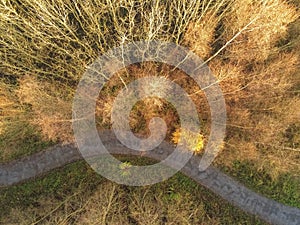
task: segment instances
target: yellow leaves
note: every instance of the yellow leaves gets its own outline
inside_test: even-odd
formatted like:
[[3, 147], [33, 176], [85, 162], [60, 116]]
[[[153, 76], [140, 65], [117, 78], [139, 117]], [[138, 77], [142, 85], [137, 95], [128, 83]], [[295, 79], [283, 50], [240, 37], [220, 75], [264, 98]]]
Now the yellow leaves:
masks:
[[128, 176], [130, 175], [130, 171], [129, 170], [132, 166], [133, 165], [129, 162], [124, 162], [119, 165], [119, 169], [122, 171], [121, 174], [123, 176]]
[[192, 152], [198, 153], [202, 151], [204, 147], [204, 136], [201, 134], [193, 132], [188, 130], [182, 129], [176, 129], [176, 130], [173, 134], [173, 136], [172, 141], [176, 144], [182, 143], [183, 144], [187, 146], [188, 146], [189, 150], [194, 151]]

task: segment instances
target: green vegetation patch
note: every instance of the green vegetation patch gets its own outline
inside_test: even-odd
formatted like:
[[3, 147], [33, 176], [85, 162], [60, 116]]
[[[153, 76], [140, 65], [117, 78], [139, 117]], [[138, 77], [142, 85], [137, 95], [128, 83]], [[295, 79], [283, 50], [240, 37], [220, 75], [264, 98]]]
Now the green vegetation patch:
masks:
[[[35, 224], [58, 223], [77, 223], [89, 224], [93, 222], [100, 224], [118, 224], [121, 222], [125, 224], [170, 224], [174, 223], [178, 224], [265, 224], [253, 216], [248, 215], [234, 207], [195, 182], [179, 173], [168, 180], [161, 183], [145, 187], [130, 187], [113, 183], [96, 174], [85, 162], [81, 161], [52, 172], [47, 176], [18, 185], [12, 187], [0, 189], [1, 200], [0, 207], [0, 222], [5, 224], [10, 223], [27, 224], [31, 223]], [[129, 160], [124, 158], [124, 162]], [[106, 213], [103, 212], [107, 209]]]
[[222, 170], [235, 178], [245, 185], [252, 189], [258, 193], [260, 193], [266, 197], [268, 197], [287, 205], [300, 208], [300, 181], [299, 176], [293, 175], [290, 173], [282, 173], [275, 178], [275, 179], [270, 176], [268, 172], [263, 169], [259, 169], [257, 165], [250, 161], [235, 161], [231, 167], [222, 168]]

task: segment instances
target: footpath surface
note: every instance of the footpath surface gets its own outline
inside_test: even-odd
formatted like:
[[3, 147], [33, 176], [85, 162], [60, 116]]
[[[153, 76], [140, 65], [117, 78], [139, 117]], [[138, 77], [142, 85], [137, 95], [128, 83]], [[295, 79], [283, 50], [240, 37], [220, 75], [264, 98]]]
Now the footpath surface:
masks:
[[[203, 172], [199, 172], [198, 167], [200, 158], [194, 155], [191, 159], [181, 171], [185, 175], [193, 179], [198, 183], [204, 186], [231, 203], [246, 212], [254, 215], [271, 224], [278, 225], [300, 225], [300, 209], [284, 205], [254, 192], [212, 166]], [[82, 159], [81, 155], [77, 148], [74, 144], [64, 145], [65, 146], [57, 145], [43, 151], [21, 159], [4, 164], [0, 164], [0, 187], [5, 187], [17, 184], [25, 181], [29, 179], [36, 178], [54, 169]], [[112, 132], [108, 131], [104, 131], [99, 134], [103, 143], [112, 155], [129, 155], [140, 156], [153, 159], [160, 161], [165, 158], [173, 151], [174, 147], [165, 141], [157, 148], [151, 151], [144, 152], [140, 152], [127, 149], [117, 140]]]

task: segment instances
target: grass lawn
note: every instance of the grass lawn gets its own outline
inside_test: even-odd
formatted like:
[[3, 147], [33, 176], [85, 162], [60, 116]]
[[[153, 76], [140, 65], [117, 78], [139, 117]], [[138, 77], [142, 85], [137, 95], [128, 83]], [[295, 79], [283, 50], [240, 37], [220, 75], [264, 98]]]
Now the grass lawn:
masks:
[[[35, 179], [22, 184], [7, 188], [0, 189], [1, 200], [0, 207], [0, 223], [7, 224], [71, 224], [69, 223], [90, 224], [94, 223], [101, 224], [214, 224], [266, 224], [256, 218], [248, 215], [233, 206], [214, 194], [210, 191], [198, 185], [190, 179], [178, 173], [167, 181], [147, 187], [131, 187], [115, 184], [103, 178], [95, 173], [83, 160], [66, 166], [65, 167], [52, 172], [44, 177]], [[146, 162], [144, 159], [139, 159], [140, 163]]]

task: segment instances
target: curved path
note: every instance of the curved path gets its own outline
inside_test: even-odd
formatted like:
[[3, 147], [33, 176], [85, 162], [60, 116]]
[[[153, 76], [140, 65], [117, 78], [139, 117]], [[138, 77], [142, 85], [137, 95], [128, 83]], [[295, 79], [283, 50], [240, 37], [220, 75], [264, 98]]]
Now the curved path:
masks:
[[[215, 193], [236, 206], [249, 213], [257, 216], [268, 223], [279, 225], [300, 225], [300, 209], [287, 206], [262, 196], [252, 191], [215, 168], [211, 166], [204, 172], [199, 172], [198, 169], [200, 158], [194, 155], [181, 171], [185, 175], [193, 179], [200, 184], [206, 187]], [[43, 151], [19, 160], [0, 165], [0, 186], [9, 186], [26, 180], [27, 179], [34, 178], [51, 170], [65, 165], [72, 162], [82, 159], [82, 158], [76, 146], [71, 144], [63, 146], [58, 145]], [[109, 150], [111, 154], [120, 155], [135, 155], [154, 159], [159, 161], [167, 157], [173, 151], [173, 147], [169, 144], [164, 142], [155, 150], [144, 152], [140, 152], [127, 149], [117, 140], [111, 131], [104, 131], [99, 134], [103, 143]]]

